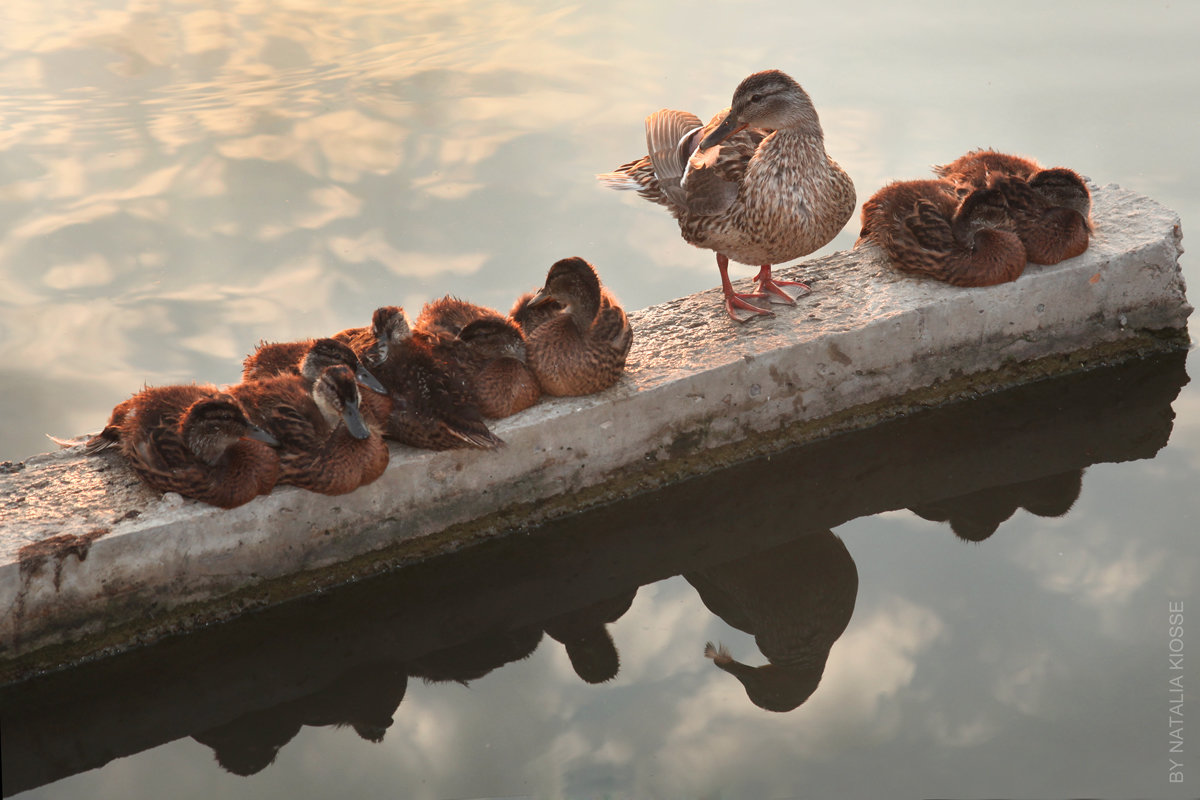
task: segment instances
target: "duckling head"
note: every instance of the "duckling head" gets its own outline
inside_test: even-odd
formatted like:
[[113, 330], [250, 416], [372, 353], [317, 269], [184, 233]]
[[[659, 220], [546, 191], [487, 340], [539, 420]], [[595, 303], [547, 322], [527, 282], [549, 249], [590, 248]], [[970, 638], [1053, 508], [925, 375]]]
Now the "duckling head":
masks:
[[717, 647], [708, 641], [704, 653], [706, 657], [712, 659], [716, 666], [734, 676], [742, 683], [748, 697], [756, 705], [768, 711], [785, 712], [793, 710], [806, 701], [816, 689], [823, 674], [825, 663], [802, 665], [789, 665], [770, 663], [755, 668], [734, 660], [729, 651], [723, 644]]
[[228, 448], [243, 438], [252, 438], [274, 446], [279, 442], [266, 431], [250, 423], [241, 407], [234, 398], [224, 393], [196, 401], [184, 412], [181, 422], [181, 432], [186, 445], [204, 464], [215, 465], [222, 459]]
[[956, 238], [963, 244], [969, 246], [973, 242], [975, 234], [980, 230], [988, 228], [1012, 232], [1014, 228], [1010, 210], [1002, 192], [994, 187], [970, 191], [959, 205], [952, 220], [952, 227]]
[[346, 365], [335, 365], [325, 369], [314, 384], [312, 391], [313, 400], [332, 431], [341, 423], [344, 423], [349, 433], [356, 439], [367, 439], [371, 432], [360, 410], [361, 398], [354, 372]]
[[356, 380], [383, 395], [388, 392], [360, 361], [352, 349], [346, 343], [330, 338], [316, 339], [300, 363], [300, 373], [311, 383], [316, 383], [323, 371], [330, 367], [339, 365], [346, 366], [353, 370]]
[[553, 299], [563, 306], [563, 311], [571, 315], [581, 330], [587, 330], [601, 307], [601, 290], [599, 278], [591, 264], [579, 257], [571, 257], [557, 261], [549, 270], [544, 287], [527, 303], [528, 307], [535, 308]]
[[372, 318], [372, 332], [375, 340], [371, 347], [363, 354], [363, 360], [370, 366], [376, 366], [385, 362], [391, 349], [412, 337], [412, 327], [403, 308], [395, 306], [385, 306], [376, 309]]
[[509, 320], [490, 318], [471, 321], [459, 332], [458, 339], [469, 347], [478, 355], [488, 359], [508, 357], [524, 362], [526, 358], [526, 344], [519, 327]]
[[754, 127], [772, 130], [789, 129], [823, 139], [823, 132], [816, 111], [808, 94], [793, 78], [778, 70], [767, 70], [750, 75], [741, 82], [734, 93], [729, 113], [716, 129], [703, 139], [698, 147], [703, 150], [721, 142], [729, 136], [747, 127]]
[[1058, 167], [1039, 171], [1029, 179], [1029, 185], [1043, 195], [1052, 205], [1065, 207], [1075, 210], [1086, 220], [1090, 220], [1091, 204], [1090, 191], [1079, 174], [1070, 169]]

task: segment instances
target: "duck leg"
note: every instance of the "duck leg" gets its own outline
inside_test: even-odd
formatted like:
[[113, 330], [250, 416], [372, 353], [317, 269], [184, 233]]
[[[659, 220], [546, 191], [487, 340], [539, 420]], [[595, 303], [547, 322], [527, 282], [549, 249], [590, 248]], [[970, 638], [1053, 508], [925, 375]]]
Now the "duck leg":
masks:
[[[794, 305], [797, 298], [810, 294], [812, 289], [805, 283], [796, 281], [774, 280], [771, 273], [771, 264], [761, 265], [759, 274], [754, 278], [758, 284], [760, 294], [768, 296], [770, 302], [774, 303]], [[784, 289], [785, 286], [798, 288], [790, 290]]]
[[729, 315], [734, 321], [743, 323], [757, 315], [773, 315], [774, 312], [748, 301], [752, 299], [765, 299], [769, 296], [764, 293], [735, 293], [728, 275], [729, 258], [717, 252], [717, 261], [722, 283], [722, 288], [725, 298], [726, 309]]

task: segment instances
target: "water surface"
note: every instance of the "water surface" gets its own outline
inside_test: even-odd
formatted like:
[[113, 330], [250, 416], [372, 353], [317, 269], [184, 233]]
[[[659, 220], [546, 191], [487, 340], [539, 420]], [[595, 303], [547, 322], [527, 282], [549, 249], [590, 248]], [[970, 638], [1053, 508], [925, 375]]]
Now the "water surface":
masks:
[[[30, 696], [20, 715], [48, 725], [20, 743], [79, 744], [23, 796], [464, 797], [1125, 796], [1196, 797], [1200, 770], [1194, 741], [1172, 754], [1168, 603], [1195, 604], [1200, 404], [1175, 363], [1073, 394], [1028, 403], [1040, 413], [1004, 417], [1010, 451], [983, 436], [999, 412], [982, 405], [918, 440], [897, 435], [725, 473], [605, 517], [571, 521], [533, 538], [562, 557], [526, 578], [517, 566], [540, 563], [530, 550], [489, 550], [411, 581], [428, 589], [399, 597], [426, 615], [371, 616], [384, 587], [264, 619], [263, 625], [135, 659]], [[447, 291], [504, 309], [563, 255], [584, 255], [630, 309], [717, 285], [713, 255], [687, 246], [661, 208], [601, 188], [591, 177], [643, 153], [642, 117], [664, 105], [710, 115], [749, 71], [776, 66], [797, 77], [815, 99], [831, 153], [855, 179], [861, 201], [887, 180], [927, 176], [928, 167], [982, 145], [1018, 151], [1148, 195], [1181, 213], [1187, 246], [1200, 178], [1192, 140], [1200, 119], [1200, 9], [1184, 4], [1007, 5], [1004, 12], [956, 5], [672, 4], [292, 3], [13, 3], [0, 10], [0, 456], [17, 461], [48, 448], [43, 433], [69, 435], [100, 428], [112, 406], [146, 383], [236, 380], [239, 360], [259, 340], [305, 337], [364, 323], [377, 304], [418, 305]], [[705, 641], [723, 642], [740, 662], [763, 665], [744, 614], [817, 602], [790, 583], [740, 616], [716, 596], [721, 575], [763, 575], [819, 562], [804, 549], [841, 539], [858, 575], [852, 614], [830, 648], [818, 688], [794, 711], [768, 712], [702, 654]], [[606, 627], [621, 656], [615, 679], [587, 684], [546, 626], [585, 607], [612, 617]], [[275, 762], [243, 761], [237, 777], [213, 756], [280, 741]], [[476, 648], [468, 687], [454, 681], [454, 647]], [[1183, 762], [1183, 783], [1171, 783], [1170, 756]], [[826, 250], [851, 246], [854, 222]], [[1196, 285], [1195, 259], [1183, 255], [1184, 275]]]

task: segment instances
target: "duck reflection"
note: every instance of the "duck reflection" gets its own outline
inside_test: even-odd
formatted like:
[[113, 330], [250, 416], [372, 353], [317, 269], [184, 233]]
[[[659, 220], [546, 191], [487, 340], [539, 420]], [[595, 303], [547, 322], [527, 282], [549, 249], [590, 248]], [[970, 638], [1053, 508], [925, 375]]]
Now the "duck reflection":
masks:
[[735, 660], [724, 645], [706, 644], [705, 653], [721, 669], [739, 679], [751, 701], [765, 710], [784, 712], [793, 710], [809, 699], [822, 678], [829, 652], [848, 624], [854, 609], [858, 587], [858, 573], [853, 560], [840, 538], [827, 530], [803, 536], [787, 544], [707, 568], [685, 573], [684, 578], [695, 588], [705, 606], [729, 625], [750, 634], [769, 663], [755, 667]]
[[306, 726], [350, 726], [364, 739], [376, 743], [382, 741], [406, 692], [407, 676], [401, 666], [393, 661], [361, 666], [348, 671], [335, 681], [318, 691], [271, 708], [248, 713], [230, 722], [193, 735], [193, 739], [211, 748], [218, 763], [229, 772], [243, 776], [254, 775], [273, 763], [279, 751]]
[[980, 542], [989, 537], [1020, 508], [1041, 517], [1050, 518], [1064, 516], [1071, 508], [1081, 493], [1083, 470], [1071, 470], [1062, 473], [1032, 480], [988, 488], [956, 497], [910, 506], [911, 511], [929, 521], [949, 523], [952, 531], [962, 540]]
[[627, 592], [554, 617], [545, 624], [545, 632], [564, 646], [576, 674], [587, 683], [600, 684], [615, 678], [619, 670], [619, 653], [607, 626], [621, 617], [631, 606], [637, 592], [636, 588]]
[[509, 663], [526, 659], [535, 651], [542, 638], [542, 629], [532, 626], [526, 626], [515, 630], [487, 633], [472, 640], [440, 650], [412, 661], [407, 665], [410, 676], [423, 678], [427, 682], [456, 682], [466, 685]]

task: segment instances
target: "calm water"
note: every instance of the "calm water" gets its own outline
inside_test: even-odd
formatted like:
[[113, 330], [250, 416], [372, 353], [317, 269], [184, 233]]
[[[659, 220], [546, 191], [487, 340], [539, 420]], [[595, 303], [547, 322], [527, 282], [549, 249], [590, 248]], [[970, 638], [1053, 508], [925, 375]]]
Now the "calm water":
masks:
[[[293, 339], [362, 324], [382, 302], [410, 307], [447, 292], [504, 308], [562, 255], [585, 255], [630, 309], [717, 285], [713, 256], [685, 245], [665, 211], [598, 186], [591, 176], [643, 153], [642, 117], [660, 106], [715, 112], [745, 73], [778, 66], [804, 83], [822, 116], [829, 151], [856, 180], [860, 201], [889, 179], [926, 176], [928, 167], [982, 145], [1018, 151], [1151, 196], [1181, 213], [1186, 238], [1200, 213], [1194, 133], [1200, 126], [1200, 7], [1187, 4], [1008, 5], [1003, 14], [932, 3], [915, 12], [881, 4], [597, 4], [587, 6], [390, 3], [54, 4], [17, 0], [0, 9], [0, 461], [45, 451], [44, 432], [67, 436], [100, 427], [112, 406], [145, 383], [236, 380], [239, 360], [259, 338]], [[1199, 745], [1184, 733], [1183, 784], [1169, 782], [1168, 603], [1184, 602], [1187, 633], [1195, 629], [1200, 401], [1173, 363], [1111, 381], [1124, 388], [1087, 414], [1066, 407], [1052, 437], [1033, 415], [1006, 424], [1017, 449], [928, 456], [939, 437], [852, 449], [843, 442], [770, 484], [749, 466], [689, 500], [685, 487], [605, 524], [575, 520], [547, 534], [597, 558], [630, 545], [607, 537], [632, 529], [667, 541], [575, 586], [523, 580], [510, 562], [537, 561], [526, 551], [494, 553], [512, 580], [485, 584], [484, 602], [364, 622], [373, 603], [351, 598], [272, 619], [240, 641], [269, 642], [256, 663], [217, 638], [121, 666], [57, 697], [71, 699], [110, 684], [132, 716], [90, 700], [65, 716], [40, 694], [21, 714], [52, 726], [23, 741], [79, 745], [46, 779], [112, 763], [23, 794], [28, 797], [248, 796], [595, 797], [1002, 796], [1193, 797], [1200, 793]], [[750, 665], [766, 663], [743, 627], [777, 607], [796, 618], [803, 602], [819, 620], [849, 618], [811, 698], [789, 713], [765, 712], [701, 653], [710, 638]], [[606, 618], [622, 664], [615, 679], [596, 686], [578, 678], [550, 619], [584, 606]], [[787, 565], [819, 563], [805, 548], [830, 547], [833, 534], [844, 542], [859, 580], [849, 616], [844, 581], [829, 595], [799, 592]], [[283, 744], [274, 763], [245, 778], [223, 770], [212, 754], [245, 753], [266, 741]], [[313, 628], [305, 614], [363, 634], [308, 646], [282, 632]], [[468, 689], [436, 647], [474, 647]], [[721, 577], [762, 589], [732, 610]], [[1016, 508], [981, 545], [958, 540], [943, 517], [978, 535]], [[425, 575], [415, 585], [476, 588], [469, 558], [455, 584]], [[949, 429], [960, 437], [994, 413], [981, 406]], [[1186, 715], [1194, 716], [1195, 655], [1188, 658]], [[338, 700], [337, 680], [371, 699]], [[1200, 285], [1194, 257], [1183, 256], [1189, 285]], [[429, 609], [433, 590], [399, 603]], [[916, 481], [897, 489], [881, 479], [894, 472]], [[205, 664], [189, 694], [187, 664]], [[829, 250], [852, 244], [853, 222]], [[9, 707], [3, 747], [14, 748]], [[844, 558], [821, 575], [846, 575]], [[1064, 397], [1110, 396], [1094, 388]]]

